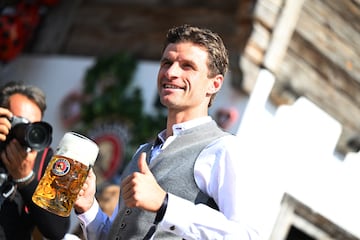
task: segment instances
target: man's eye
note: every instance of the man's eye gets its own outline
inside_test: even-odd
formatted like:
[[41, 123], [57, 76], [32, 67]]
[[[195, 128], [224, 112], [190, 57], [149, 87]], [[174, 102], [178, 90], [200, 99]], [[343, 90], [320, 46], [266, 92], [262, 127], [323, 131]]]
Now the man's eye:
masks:
[[166, 67], [171, 66], [171, 62], [165, 61], [167, 62], [162, 62], [161, 66]]
[[193, 69], [193, 66], [190, 64], [184, 64], [181, 66], [185, 69]]

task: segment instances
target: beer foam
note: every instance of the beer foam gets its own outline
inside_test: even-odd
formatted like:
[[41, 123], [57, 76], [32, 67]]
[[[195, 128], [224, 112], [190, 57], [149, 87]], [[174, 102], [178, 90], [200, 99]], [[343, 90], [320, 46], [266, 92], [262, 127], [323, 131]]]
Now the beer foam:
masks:
[[60, 155], [77, 161], [82, 163], [87, 166], [91, 165], [93, 166], [96, 160], [97, 156], [99, 152], [99, 148], [95, 142], [84, 136], [75, 132], [67, 132], [60, 141], [55, 153], [55, 155]]

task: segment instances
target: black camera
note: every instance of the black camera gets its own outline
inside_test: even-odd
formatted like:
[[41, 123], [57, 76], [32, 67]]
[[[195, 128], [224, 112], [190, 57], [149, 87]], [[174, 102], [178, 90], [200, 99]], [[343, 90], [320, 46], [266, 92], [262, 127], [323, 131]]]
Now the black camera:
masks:
[[40, 151], [44, 149], [50, 145], [52, 141], [52, 128], [50, 124], [46, 122], [42, 121], [32, 123], [28, 120], [26, 118], [13, 116], [10, 120], [11, 124], [11, 128], [9, 133], [5, 142], [1, 143], [0, 149], [3, 149], [6, 144], [14, 138], [18, 140], [20, 144], [27, 148], [34, 150]]
[[[30, 149], [40, 151], [44, 149], [50, 145], [52, 141], [52, 128], [50, 124], [46, 122], [41, 121], [32, 123], [28, 120], [26, 118], [13, 116], [10, 120], [11, 124], [11, 128], [9, 133], [7, 136], [6, 141], [0, 143], [0, 149], [1, 151], [5, 148], [9, 141], [13, 139], [17, 139], [21, 145], [23, 145], [26, 149]], [[0, 210], [4, 200], [14, 194], [15, 188], [13, 183], [8, 181], [8, 176], [7, 171], [0, 159]]]

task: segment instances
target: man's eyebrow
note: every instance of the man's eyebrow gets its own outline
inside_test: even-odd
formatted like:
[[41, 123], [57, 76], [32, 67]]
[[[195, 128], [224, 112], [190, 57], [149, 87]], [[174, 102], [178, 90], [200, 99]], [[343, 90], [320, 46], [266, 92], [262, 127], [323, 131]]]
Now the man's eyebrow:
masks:
[[162, 57], [160, 60], [160, 62], [167, 62], [171, 61], [170, 58], [166, 57]]
[[188, 63], [192, 65], [196, 65], [196, 62], [192, 59], [184, 59], [185, 62]]
[[[181, 59], [180, 62], [189, 64], [195, 66], [196, 66], [196, 62], [191, 59], [187, 59], [187, 58], [185, 59]], [[160, 59], [160, 63], [171, 62], [175, 61], [170, 59], [172, 58], [170, 58], [165, 56]]]

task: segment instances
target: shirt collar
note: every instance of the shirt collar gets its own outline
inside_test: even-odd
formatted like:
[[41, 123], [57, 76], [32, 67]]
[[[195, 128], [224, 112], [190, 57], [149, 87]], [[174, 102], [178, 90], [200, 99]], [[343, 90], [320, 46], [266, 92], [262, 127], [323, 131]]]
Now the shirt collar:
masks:
[[211, 121], [212, 120], [210, 116], [206, 116], [204, 117], [203, 117], [195, 119], [189, 121], [176, 124], [175, 123], [172, 127], [173, 131], [173, 135], [175, 136], [179, 135], [179, 133], [185, 130], [190, 129], [192, 128], [200, 125]]
[[[212, 118], [209, 116], [204, 116], [206, 117], [202, 117], [188, 121], [176, 124], [175, 123], [172, 127], [173, 131], [173, 136], [177, 136], [183, 131], [200, 125], [208, 122], [212, 121]], [[162, 141], [160, 142], [164, 143], [166, 139], [166, 129], [164, 130], [158, 134], [158, 138], [157, 141]]]

